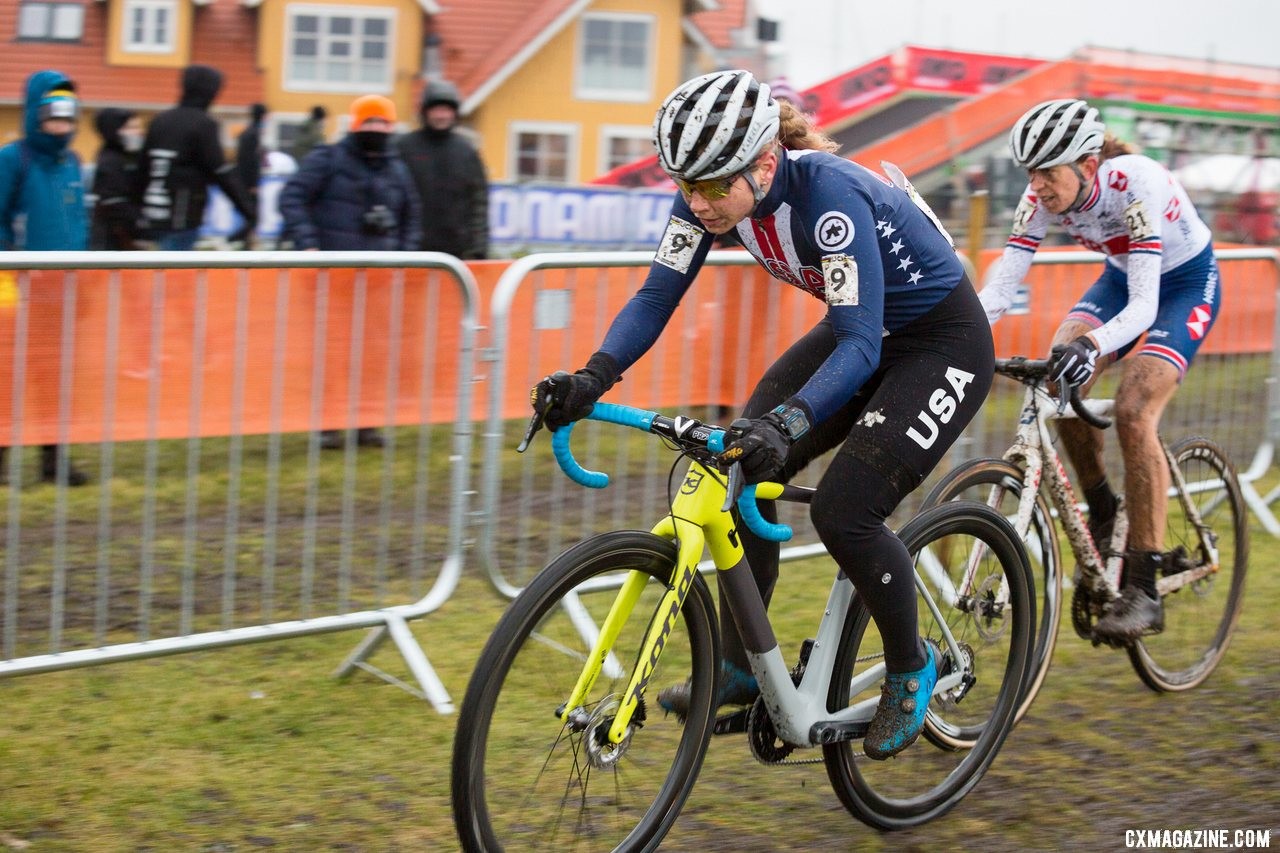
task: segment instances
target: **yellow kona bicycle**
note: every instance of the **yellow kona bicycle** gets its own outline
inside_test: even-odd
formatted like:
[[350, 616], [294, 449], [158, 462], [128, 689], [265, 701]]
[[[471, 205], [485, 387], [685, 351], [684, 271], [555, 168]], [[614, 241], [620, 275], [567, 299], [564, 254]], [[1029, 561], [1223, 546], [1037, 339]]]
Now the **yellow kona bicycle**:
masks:
[[[870, 761], [859, 751], [885, 675], [879, 634], [849, 579], [831, 563], [832, 587], [813, 639], [801, 642], [792, 665], [785, 660], [738, 540], [738, 518], [763, 537], [782, 541], [791, 529], [761, 518], [756, 499], [808, 502], [812, 489], [765, 483], [743, 489], [734, 515], [729, 495], [738, 491], [739, 473], [720, 474], [716, 464], [725, 430], [689, 419], [599, 402], [590, 418], [657, 434], [691, 463], [670, 497], [670, 513], [649, 531], [606, 532], [571, 547], [547, 565], [509, 606], [479, 657], [459, 714], [452, 764], [452, 792], [457, 830], [465, 851], [653, 850], [672, 829], [698, 774], [712, 735], [745, 732], [751, 752], [763, 765], [822, 761], [838, 798], [856, 817], [883, 830], [915, 826], [947, 812], [972, 789], [990, 765], [1012, 724], [1035, 636], [1033, 582], [1024, 548], [1004, 516], [975, 502], [948, 502], [912, 519], [899, 533], [915, 560], [921, 631], [941, 648], [940, 675], [926, 720], [925, 739], [893, 761]], [[762, 691], [755, 704], [717, 719], [714, 703], [720, 675], [719, 633], [713, 594], [700, 571], [704, 548], [708, 549]], [[581, 484], [602, 488], [608, 475], [581, 469], [569, 450], [571, 426], [553, 432], [553, 450], [562, 469]], [[653, 698], [660, 687], [688, 680], [690, 702], [687, 715], [664, 714]], [[522, 449], [541, 425], [536, 415]]]

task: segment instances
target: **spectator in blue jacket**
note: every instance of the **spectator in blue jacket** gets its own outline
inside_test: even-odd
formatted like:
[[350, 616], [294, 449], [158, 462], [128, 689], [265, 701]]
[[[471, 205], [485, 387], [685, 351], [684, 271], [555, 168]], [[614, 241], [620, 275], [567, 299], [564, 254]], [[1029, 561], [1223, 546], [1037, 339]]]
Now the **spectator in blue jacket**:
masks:
[[396, 119], [394, 103], [380, 95], [367, 95], [356, 99], [351, 106], [351, 130], [344, 139], [332, 145], [316, 147], [309, 153], [281, 192], [279, 205], [284, 222], [284, 234], [296, 249], [363, 251], [416, 251], [421, 239], [420, 207], [412, 177], [390, 142]]
[[[296, 249], [338, 251], [416, 251], [422, 235], [419, 200], [412, 176], [390, 143], [396, 120], [394, 103], [381, 95], [368, 95], [355, 99], [350, 110], [350, 133], [337, 144], [313, 148], [281, 192], [279, 205], [283, 220], [283, 233]], [[356, 442], [363, 446], [381, 446], [384, 440], [379, 430], [365, 427], [356, 432]], [[321, 433], [321, 447], [336, 450], [344, 446], [342, 435], [333, 429]]]
[[[69, 146], [77, 126], [79, 107], [74, 82], [60, 71], [44, 70], [34, 73], [27, 81], [24, 109], [24, 137], [0, 148], [0, 250], [59, 251], [85, 250], [87, 244], [88, 224], [80, 162]], [[57, 477], [58, 445], [42, 446], [41, 479], [52, 483]], [[67, 485], [78, 486], [87, 482], [87, 477], [67, 461]], [[0, 448], [0, 471], [4, 471], [4, 448]]]

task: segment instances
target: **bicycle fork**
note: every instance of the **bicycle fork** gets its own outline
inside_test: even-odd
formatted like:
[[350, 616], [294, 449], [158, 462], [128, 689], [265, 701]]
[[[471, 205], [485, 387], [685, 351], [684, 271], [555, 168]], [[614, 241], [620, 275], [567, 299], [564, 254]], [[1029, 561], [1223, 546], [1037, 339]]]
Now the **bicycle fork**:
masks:
[[[653, 533], [679, 543], [673, 574], [648, 626], [621, 703], [608, 730], [609, 743], [618, 744], [624, 740], [666, 643], [679, 617], [696, 574], [704, 547], [708, 542], [717, 565], [728, 559], [731, 566], [742, 558], [742, 549], [729, 514], [718, 511], [726, 493], [722, 483], [695, 462], [689, 471], [673, 506], [673, 512], [654, 526]], [[651, 577], [645, 572], [634, 570], [629, 573], [613, 603], [569, 699], [556, 713], [564, 720], [583, 704], [622, 630]], [[686, 519], [711, 519], [712, 535], [709, 540], [702, 528]]]

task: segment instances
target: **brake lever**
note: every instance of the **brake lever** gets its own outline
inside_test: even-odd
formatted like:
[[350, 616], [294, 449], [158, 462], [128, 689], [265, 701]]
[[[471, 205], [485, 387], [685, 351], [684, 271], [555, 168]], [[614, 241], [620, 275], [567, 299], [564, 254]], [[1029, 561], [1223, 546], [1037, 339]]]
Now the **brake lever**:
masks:
[[[534, 414], [531, 418], [523, 438], [519, 445], [516, 447], [517, 452], [522, 453], [526, 451], [530, 445], [531, 441], [537, 432], [542, 428], [545, 417], [545, 412], [535, 410]], [[548, 403], [550, 396], [548, 395]]]
[[727, 512], [734, 507], [746, 486], [745, 477], [741, 472], [741, 462], [734, 462], [729, 468], [726, 490], [726, 499], [720, 511]]
[[529, 420], [529, 428], [525, 429], [525, 437], [516, 448], [516, 453], [523, 453], [529, 449], [529, 442], [534, 441], [534, 437], [543, 426], [543, 422], [547, 417], [547, 412], [552, 406], [552, 402], [556, 388], [556, 373], [542, 380], [547, 384], [547, 397], [543, 402], [543, 407], [538, 408], [538, 387], [544, 383], [538, 382], [530, 394], [530, 402], [534, 408], [534, 415]]
[[1059, 416], [1063, 415], [1070, 401], [1071, 387], [1064, 378], [1058, 381], [1057, 408], [1057, 413]]

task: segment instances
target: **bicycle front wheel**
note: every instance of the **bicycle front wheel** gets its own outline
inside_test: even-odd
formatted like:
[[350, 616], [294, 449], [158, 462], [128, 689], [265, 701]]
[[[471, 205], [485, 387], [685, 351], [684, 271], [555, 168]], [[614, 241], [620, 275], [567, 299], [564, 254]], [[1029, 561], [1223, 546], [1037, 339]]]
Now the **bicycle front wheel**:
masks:
[[[906, 524], [899, 534], [951, 634], [962, 648], [958, 661], [945, 641], [941, 623], [918, 592], [920, 632], [943, 648], [943, 672], [965, 670], [972, 679], [932, 698], [925, 728], [947, 726], [975, 733], [972, 749], [962, 751], [915, 746], [891, 761], [874, 761], [862, 754], [855, 742], [824, 746], [824, 757], [830, 782], [846, 808], [863, 822], [890, 831], [915, 826], [946, 813], [974, 787], [988, 768], [1012, 727], [1035, 638], [1031, 571], [1023, 548], [1010, 524], [991, 508], [969, 501], [950, 501], [926, 510]], [[882, 639], [860, 597], [854, 597], [834, 664], [828, 706], [833, 712], [878, 694], [879, 687], [851, 697], [851, 681], [857, 663], [883, 659]], [[954, 585], [975, 552], [982, 556], [977, 566], [978, 594], [969, 598], [957, 597]], [[1008, 601], [1001, 605], [993, 593], [1007, 583]]]
[[[1037, 494], [1023, 541], [1036, 583], [1033, 599], [1037, 603], [1035, 647], [1022, 691], [1023, 696], [1014, 723], [1023, 717], [1034, 701], [1048, 673], [1056, 644], [1062, 604], [1062, 567], [1059, 542], [1050, 508], [1043, 494]], [[1008, 461], [996, 458], [982, 458], [968, 461], [949, 472], [926, 497], [923, 506], [927, 508], [946, 501], [964, 499], [985, 503], [1014, 523], [1021, 498], [1025, 475], [1022, 469]], [[931, 727], [924, 732], [940, 746], [952, 748], [969, 748], [976, 740], [979, 732], [958, 727]]]
[[[1155, 692], [1187, 691], [1203, 682], [1223, 658], [1239, 616], [1248, 560], [1248, 529], [1246, 509], [1233, 466], [1218, 446], [1204, 437], [1192, 437], [1176, 443], [1170, 451], [1187, 489], [1169, 500], [1165, 544], [1174, 556], [1167, 563], [1167, 572], [1173, 574], [1213, 564], [1208, 543], [1217, 544], [1217, 570], [1162, 597], [1165, 628], [1160, 634], [1143, 638], [1128, 649], [1130, 660], [1141, 680]], [[1185, 508], [1194, 505], [1207, 530], [1201, 535]]]
[[[652, 850], [674, 822], [697, 777], [714, 723], [713, 698], [719, 648], [712, 597], [701, 575], [694, 577], [683, 611], [666, 639], [648, 682], [648, 696], [664, 685], [689, 680], [691, 702], [685, 721], [664, 713], [650, 698], [643, 699], [621, 744], [610, 744], [606, 735], [626, 687], [650, 620], [667, 616], [655, 612], [676, 564], [675, 544], [646, 532], [622, 531], [592, 538], [558, 556], [520, 594], [500, 620], [477, 663], [461, 707], [452, 760], [452, 791], [456, 828], [465, 851]], [[633, 570], [652, 577], [622, 629], [579, 713], [559, 716], [593, 647], [595, 629], [609, 612], [623, 578]]]

